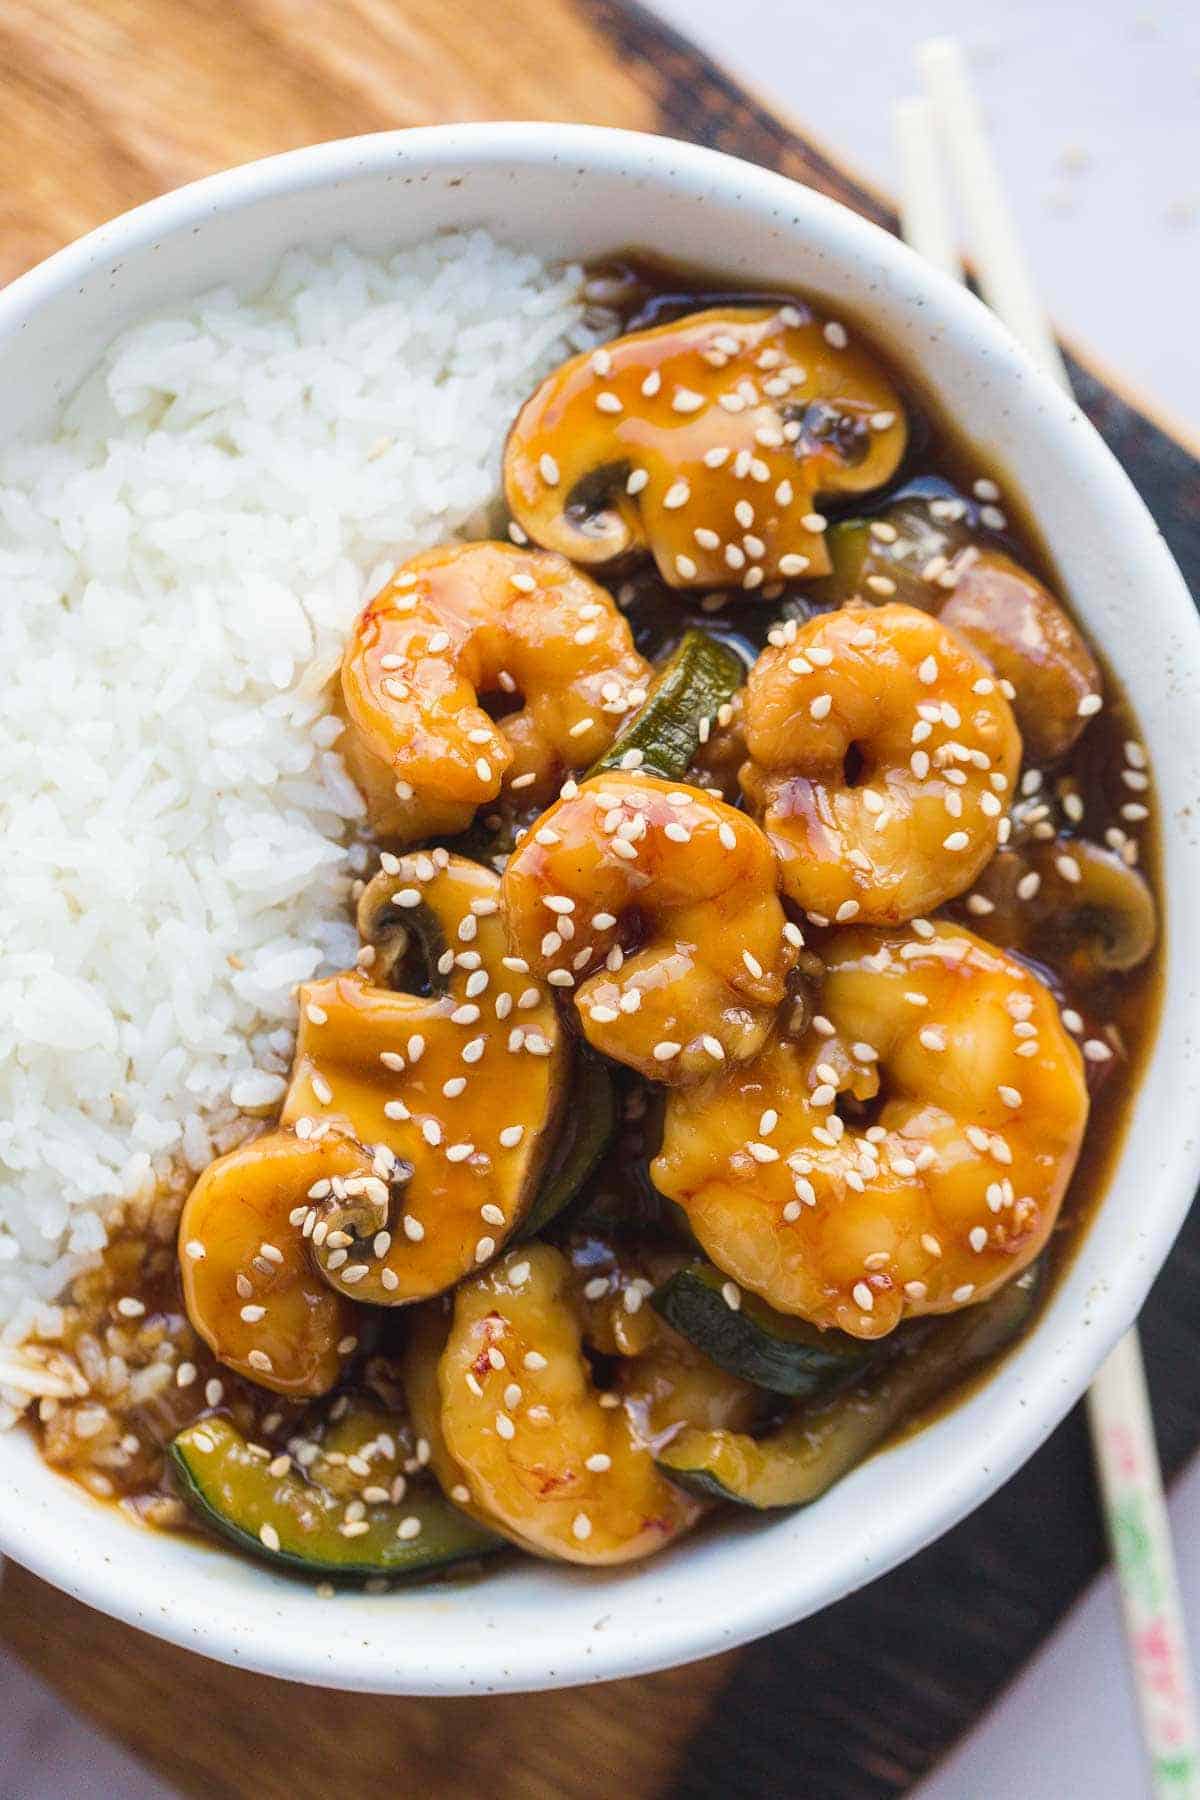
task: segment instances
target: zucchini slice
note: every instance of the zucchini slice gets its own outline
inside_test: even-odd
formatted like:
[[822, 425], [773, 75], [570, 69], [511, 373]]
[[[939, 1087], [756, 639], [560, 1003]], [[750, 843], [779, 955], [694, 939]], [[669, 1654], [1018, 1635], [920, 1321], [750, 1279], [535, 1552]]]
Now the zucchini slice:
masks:
[[585, 1050], [580, 1050], [567, 1088], [569, 1114], [554, 1159], [518, 1235], [522, 1240], [538, 1235], [576, 1197], [608, 1148], [617, 1125], [616, 1099], [612, 1076], [599, 1058]]
[[823, 1331], [803, 1320], [781, 1314], [756, 1295], [743, 1291], [737, 1311], [730, 1307], [722, 1294], [727, 1278], [709, 1262], [697, 1261], [677, 1271], [652, 1294], [651, 1305], [673, 1328], [703, 1351], [715, 1365], [772, 1393], [803, 1399], [825, 1394], [859, 1376], [880, 1355], [879, 1346], [834, 1330]]
[[1036, 1302], [1037, 1277], [1032, 1269], [1011, 1282], [991, 1300], [937, 1322], [911, 1338], [884, 1367], [822, 1402], [797, 1406], [774, 1432], [760, 1439], [723, 1430], [685, 1430], [659, 1453], [659, 1467], [688, 1491], [705, 1498], [727, 1500], [758, 1510], [812, 1503], [866, 1457], [900, 1424], [941, 1396], [965, 1372], [1010, 1344], [1030, 1321]]
[[[745, 680], [745, 664], [732, 648], [698, 629], [688, 629], [661, 669], [643, 705], [589, 771], [588, 777], [624, 766], [635, 766], [642, 772], [667, 779], [682, 780], [699, 750], [703, 723], [714, 719], [720, 707], [728, 702]], [[636, 753], [633, 764], [624, 763], [631, 752]]]
[[[347, 1502], [292, 1471], [277, 1477], [229, 1420], [213, 1416], [184, 1429], [170, 1445], [169, 1455], [180, 1493], [206, 1525], [248, 1553], [283, 1569], [344, 1580], [418, 1575], [501, 1548], [499, 1540], [461, 1513], [433, 1488], [408, 1494], [401, 1504], [377, 1503], [365, 1507], [361, 1521], [368, 1529], [348, 1536], [342, 1531]], [[410, 1519], [419, 1521], [419, 1530], [413, 1534]]]

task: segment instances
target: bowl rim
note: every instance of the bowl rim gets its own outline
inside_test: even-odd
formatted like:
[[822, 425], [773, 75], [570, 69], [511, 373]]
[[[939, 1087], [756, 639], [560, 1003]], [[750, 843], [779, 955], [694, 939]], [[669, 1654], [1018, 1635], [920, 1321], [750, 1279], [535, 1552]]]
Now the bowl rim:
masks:
[[[526, 1690], [641, 1674], [714, 1654], [787, 1625], [892, 1568], [965, 1516], [1027, 1459], [1084, 1391], [1099, 1363], [1132, 1322], [1186, 1214], [1200, 1169], [1200, 1142], [1183, 1143], [1156, 1197], [1135, 1254], [1113, 1269], [1088, 1330], [1077, 1330], [1033, 1355], [1030, 1339], [1014, 1354], [1023, 1376], [981, 1412], [977, 1452], [923, 1472], [923, 1501], [881, 1524], [870, 1546], [846, 1546], [797, 1601], [786, 1578], [739, 1588], [736, 1615], [662, 1611], [654, 1636], [611, 1638], [551, 1669], [537, 1635], [480, 1659], [489, 1673], [468, 1679], [453, 1658], [400, 1673], [381, 1669], [374, 1653], [342, 1638], [332, 1680], [301, 1633], [295, 1643], [276, 1630], [267, 1655], [222, 1640], [219, 1621], [196, 1618], [194, 1602], [167, 1593], [149, 1609], [125, 1568], [108, 1557], [71, 1562], [22, 1504], [19, 1488], [0, 1487], [0, 1548], [46, 1579], [109, 1615], [187, 1648], [287, 1679], [365, 1691], [437, 1695]], [[919, 260], [898, 240], [834, 200], [740, 158], [679, 140], [600, 126], [500, 122], [420, 127], [328, 142], [276, 155], [202, 178], [110, 220], [17, 279], [0, 296], [0, 339], [10, 336], [46, 301], [112, 261], [221, 212], [409, 163], [435, 171], [445, 163], [571, 163], [598, 172], [735, 189], [756, 212], [869, 245], [885, 276], [889, 266], [920, 282], [938, 316], [968, 334], [1006, 378], [1023, 381], [1060, 435], [1068, 425], [1099, 505], [1118, 515], [1120, 536], [1135, 543], [1191, 665], [1200, 667], [1200, 625], [1183, 580], [1153, 520], [1116, 461], [1067, 395], [1033, 364], [995, 317], [961, 286]], [[1163, 811], [1163, 846], [1170, 842], [1173, 821]], [[1200, 1044], [1185, 1050], [1200, 1065]], [[1162, 1049], [1159, 1033], [1150, 1060]]]

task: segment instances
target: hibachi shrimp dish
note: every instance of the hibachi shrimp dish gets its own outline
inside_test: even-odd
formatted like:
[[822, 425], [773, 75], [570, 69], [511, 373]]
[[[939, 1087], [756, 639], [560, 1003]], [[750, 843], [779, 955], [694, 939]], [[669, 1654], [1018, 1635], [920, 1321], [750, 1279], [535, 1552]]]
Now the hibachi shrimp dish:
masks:
[[864, 328], [797, 294], [734, 294], [628, 263], [589, 273], [591, 338], [542, 373], [507, 419], [489, 516], [441, 541], [419, 533], [377, 571], [335, 659], [313, 673], [325, 744], [354, 800], [334, 914], [358, 947], [294, 977], [274, 1074], [214, 1155], [109, 1218], [107, 1247], [75, 1280], [58, 1343], [30, 1351], [35, 1425], [46, 1459], [150, 1525], [215, 1533], [250, 1556], [325, 1584], [376, 1583], [474, 1562], [509, 1547], [583, 1566], [642, 1559], [728, 1512], [813, 1504], [888, 1440], [945, 1407], [1029, 1329], [1101, 1190], [1155, 1012], [1154, 824], [1146, 757], [1120, 689], [1085, 639], [1000, 474], [937, 413], [934, 371], [906, 378]]

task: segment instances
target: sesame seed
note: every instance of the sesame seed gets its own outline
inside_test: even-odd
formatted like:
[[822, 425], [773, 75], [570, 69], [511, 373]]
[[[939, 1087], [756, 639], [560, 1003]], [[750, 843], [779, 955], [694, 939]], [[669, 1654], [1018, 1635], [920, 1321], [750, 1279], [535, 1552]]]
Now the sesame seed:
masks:
[[740, 1310], [742, 1297], [739, 1287], [733, 1281], [726, 1281], [722, 1286], [721, 1290], [722, 1298], [729, 1309], [735, 1311]]
[[660, 1040], [654, 1047], [652, 1054], [655, 1061], [660, 1062], [668, 1062], [678, 1055], [682, 1047], [680, 1043], [669, 1040]]
[[858, 1281], [852, 1289], [852, 1297], [856, 1305], [864, 1312], [872, 1312], [874, 1304], [874, 1295], [868, 1284], [864, 1281]]
[[949, 834], [943, 841], [943, 848], [949, 851], [958, 852], [966, 849], [970, 843], [969, 833], [959, 830]]
[[580, 1512], [575, 1517], [572, 1523], [572, 1534], [579, 1541], [586, 1541], [592, 1534], [592, 1523], [587, 1514]]
[[814, 721], [821, 721], [829, 715], [832, 705], [832, 695], [825, 693], [818, 696], [811, 701], [809, 708], [810, 715]]
[[682, 413], [691, 413], [697, 411], [703, 407], [705, 403], [703, 395], [685, 387], [677, 387], [671, 401], [673, 410]]
[[779, 1151], [769, 1144], [756, 1141], [749, 1141], [746, 1147], [749, 1154], [757, 1163], [766, 1164], [778, 1161], [780, 1155]]
[[1077, 709], [1078, 716], [1085, 718], [1093, 716], [1101, 710], [1103, 705], [1103, 700], [1101, 695], [1097, 693], [1089, 693], [1080, 700]]
[[548, 453], [544, 453], [540, 456], [538, 466], [540, 475], [547, 486], [556, 486], [560, 478], [559, 468], [554, 458]]
[[690, 486], [686, 480], [680, 479], [673, 483], [664, 496], [662, 503], [665, 509], [672, 510], [679, 509], [687, 503], [691, 496]]

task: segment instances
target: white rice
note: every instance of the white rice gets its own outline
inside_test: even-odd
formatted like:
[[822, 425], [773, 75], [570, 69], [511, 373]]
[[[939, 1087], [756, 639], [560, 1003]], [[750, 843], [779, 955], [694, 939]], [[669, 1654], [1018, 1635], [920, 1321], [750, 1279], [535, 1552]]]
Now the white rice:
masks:
[[256, 300], [222, 290], [124, 333], [67, 408], [57, 437], [0, 452], [0, 1343], [55, 1332], [62, 1286], [104, 1245], [103, 1214], [181, 1166], [196, 1170], [247, 1129], [246, 1109], [278, 1100], [292, 1045], [293, 985], [354, 955], [345, 906], [348, 831], [361, 806], [338, 757], [328, 688], [350, 620], [396, 560], [452, 534], [479, 535], [498, 493], [499, 451], [512, 414], [542, 373], [593, 338], [584, 317], [580, 270], [556, 268], [473, 231], [375, 261], [343, 249], [323, 258], [294, 253]]

